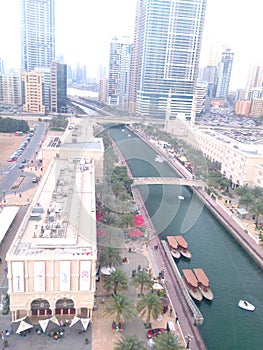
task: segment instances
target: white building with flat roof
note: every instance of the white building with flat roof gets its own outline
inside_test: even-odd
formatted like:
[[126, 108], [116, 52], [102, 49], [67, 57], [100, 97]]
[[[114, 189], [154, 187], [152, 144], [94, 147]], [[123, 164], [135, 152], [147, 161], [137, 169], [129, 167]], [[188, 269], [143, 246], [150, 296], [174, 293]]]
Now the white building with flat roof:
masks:
[[8, 280], [12, 321], [24, 316], [75, 315], [81, 315], [91, 318], [94, 300], [97, 252], [96, 239], [96, 220], [95, 181], [93, 161], [83, 158], [79, 160], [73, 159], [69, 160], [60, 158], [52, 161], [39, 185], [37, 192], [23, 220], [13, 243], [7, 253], [6, 258], [8, 269]]
[[214, 162], [217, 162], [221, 164], [221, 171], [222, 175], [231, 180], [233, 185], [238, 186], [242, 186], [246, 185], [251, 186], [263, 186], [263, 182], [260, 183], [258, 179], [259, 174], [258, 171], [258, 166], [263, 164], [263, 144], [249, 144], [240, 142], [232, 138], [222, 134], [212, 129], [200, 129], [202, 128], [189, 127], [188, 130], [187, 143], [191, 144], [193, 147], [202, 151], [205, 157]]

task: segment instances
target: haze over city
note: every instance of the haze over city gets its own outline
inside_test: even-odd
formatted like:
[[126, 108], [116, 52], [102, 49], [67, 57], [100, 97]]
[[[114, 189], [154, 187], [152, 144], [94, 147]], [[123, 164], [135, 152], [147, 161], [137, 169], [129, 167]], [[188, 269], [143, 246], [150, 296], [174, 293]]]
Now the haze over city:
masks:
[[[108, 65], [109, 43], [113, 36], [121, 37], [127, 35], [133, 36], [136, 0], [100, 0], [93, 2], [82, 0], [74, 0], [74, 6], [69, 2], [61, 0], [56, 0], [56, 55], [64, 55], [65, 63], [74, 65], [78, 62], [83, 65], [87, 65], [89, 75], [96, 76], [98, 64]], [[237, 0], [208, 0], [202, 44], [200, 67], [206, 65], [211, 47], [219, 47], [220, 54], [226, 46], [234, 52], [234, 59], [230, 85], [230, 89], [243, 88], [246, 82], [249, 66], [248, 65], [263, 62], [263, 48], [257, 41], [257, 34], [260, 30], [261, 16], [261, 4], [259, 0], [252, 0], [248, 2], [241, 2]], [[20, 31], [19, 14], [20, 0], [9, 0], [8, 2], [1, 0], [0, 9], [3, 14], [0, 25], [1, 33], [8, 33], [8, 35], [0, 35], [0, 57], [4, 59], [5, 68], [20, 68]]]

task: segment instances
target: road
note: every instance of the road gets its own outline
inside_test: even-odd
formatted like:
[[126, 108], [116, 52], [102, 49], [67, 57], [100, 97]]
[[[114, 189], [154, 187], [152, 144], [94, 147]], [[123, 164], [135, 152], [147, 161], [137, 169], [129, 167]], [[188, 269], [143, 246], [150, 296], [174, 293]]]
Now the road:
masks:
[[[18, 158], [17, 162], [13, 163], [13, 165], [5, 171], [4, 170], [4, 175], [0, 182], [0, 197], [3, 198], [4, 194], [8, 194], [12, 193], [11, 187], [21, 174], [22, 174], [27, 170], [19, 169], [19, 166], [22, 160], [25, 159], [31, 160], [38, 151], [43, 139], [46, 129], [46, 123], [38, 123], [34, 135], [24, 151]], [[34, 176], [33, 172], [31, 175], [27, 172], [28, 181], [23, 181], [23, 189], [16, 191], [18, 192], [27, 190], [32, 184], [31, 180]], [[11, 162], [7, 164], [12, 164]], [[30, 168], [30, 163], [28, 165]]]

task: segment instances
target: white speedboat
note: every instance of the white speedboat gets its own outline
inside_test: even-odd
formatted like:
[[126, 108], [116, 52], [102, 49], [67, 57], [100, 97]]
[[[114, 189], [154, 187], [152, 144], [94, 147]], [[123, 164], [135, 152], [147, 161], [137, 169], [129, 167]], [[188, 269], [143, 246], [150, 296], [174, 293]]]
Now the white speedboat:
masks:
[[248, 302], [249, 301], [244, 300], [240, 300], [238, 304], [239, 307], [248, 311], [253, 311], [255, 310], [255, 306]]

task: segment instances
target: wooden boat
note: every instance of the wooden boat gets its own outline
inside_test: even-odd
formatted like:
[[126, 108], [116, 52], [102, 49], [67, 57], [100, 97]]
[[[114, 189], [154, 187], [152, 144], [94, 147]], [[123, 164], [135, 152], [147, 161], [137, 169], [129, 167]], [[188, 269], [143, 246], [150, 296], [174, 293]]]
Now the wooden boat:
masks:
[[178, 243], [174, 236], [167, 236], [167, 239], [168, 243], [171, 253], [171, 254], [174, 258], [179, 259], [181, 255], [178, 249]]
[[203, 269], [199, 268], [195, 268], [194, 271], [194, 273], [198, 281], [198, 285], [201, 292], [203, 296], [204, 297], [209, 300], [213, 300], [214, 296], [213, 293], [210, 288], [210, 282], [208, 278]]
[[181, 254], [182, 255], [186, 258], [190, 259], [192, 255], [191, 254], [188, 249], [188, 244], [183, 237], [184, 236], [175, 236], [175, 238], [177, 241], [178, 245], [178, 249]]
[[195, 300], [200, 301], [201, 301], [203, 297], [201, 292], [200, 291], [197, 278], [195, 276], [192, 270], [190, 269], [183, 269], [182, 271], [184, 275], [184, 280], [189, 293]]

